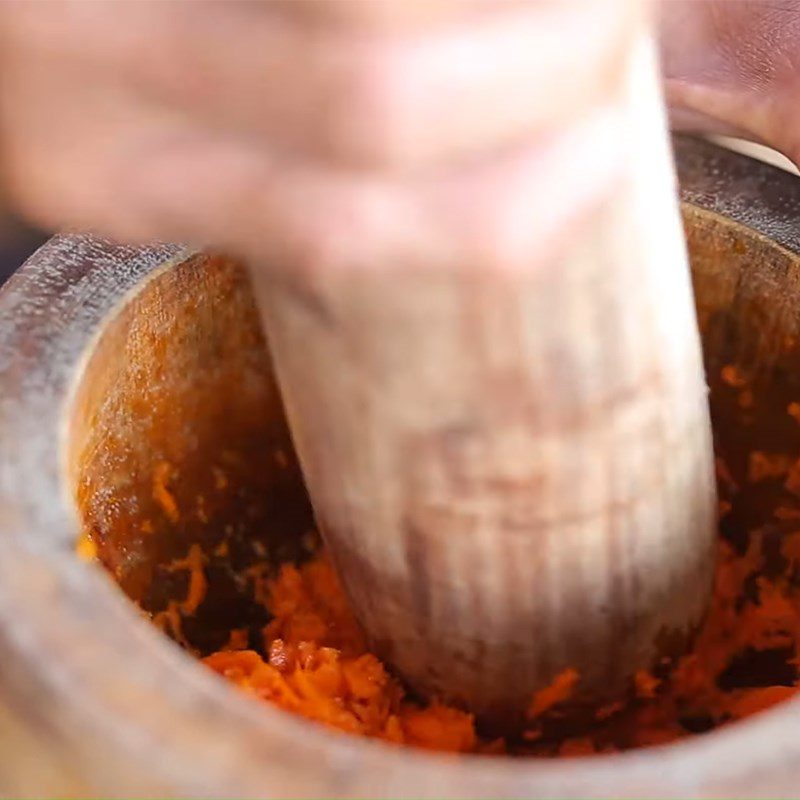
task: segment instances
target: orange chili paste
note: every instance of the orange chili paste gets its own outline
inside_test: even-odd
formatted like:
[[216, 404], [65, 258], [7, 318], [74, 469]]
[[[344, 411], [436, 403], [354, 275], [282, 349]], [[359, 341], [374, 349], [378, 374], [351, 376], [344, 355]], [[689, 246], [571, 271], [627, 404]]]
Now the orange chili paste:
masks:
[[[606, 752], [668, 742], [736, 720], [777, 703], [798, 691], [796, 675], [789, 669], [784, 683], [736, 687], [735, 671], [748, 671], [747, 659], [755, 663], [779, 651], [791, 662], [800, 642], [800, 592], [792, 587], [788, 573], [770, 579], [759, 573], [764, 567], [763, 539], [756, 535], [744, 556], [722, 542], [712, 610], [692, 652], [659, 677], [650, 671], [637, 673], [630, 699], [596, 711], [596, 724], [576, 737], [548, 734], [581, 679], [575, 670], [566, 670], [530, 701], [528, 728], [512, 741], [482, 739], [469, 713], [435, 702], [425, 706], [407, 697], [401, 684], [368, 649], [329, 561], [323, 553], [300, 567], [284, 563], [275, 578], [266, 581], [266, 605], [274, 617], [264, 630], [263, 654], [230, 646], [203, 659], [204, 663], [253, 697], [349, 733], [444, 751], [557, 755], [574, 755]], [[800, 532], [782, 539], [782, 554], [794, 568], [800, 568]], [[747, 592], [753, 593], [751, 601], [741, 602]]]
[[472, 716], [462, 711], [435, 703], [424, 708], [406, 699], [401, 685], [375, 656], [368, 652], [362, 635], [328, 560], [322, 555], [299, 567], [284, 563], [276, 579], [268, 582], [267, 605], [274, 617], [264, 630], [264, 657], [252, 650], [230, 650], [217, 652], [203, 659], [207, 665], [253, 696], [346, 732], [440, 750], [471, 752], [479, 747]]
[[[283, 563], [275, 573], [267, 558], [246, 569], [246, 580], [254, 602], [270, 614], [259, 643], [246, 628], [223, 629], [228, 644], [202, 659], [206, 665], [254, 698], [348, 733], [442, 751], [547, 756], [573, 756], [609, 752], [669, 742], [716, 728], [767, 708], [797, 693], [800, 681], [800, 459], [785, 452], [796, 452], [800, 437], [800, 403], [763, 408], [764, 398], [753, 393], [745, 376], [732, 365], [722, 368], [716, 408], [744, 417], [744, 432], [755, 405], [775, 428], [767, 441], [788, 443], [779, 453], [750, 445], [740, 436], [730, 459], [717, 458], [720, 529], [717, 572], [711, 608], [688, 656], [636, 674], [628, 697], [595, 711], [593, 720], [577, 731], [563, 712], [580, 683], [580, 674], [568, 668], [529, 701], [526, 729], [505, 740], [483, 737], [470, 713], [435, 702], [423, 703], [409, 696], [397, 678], [370, 652], [324, 550], [302, 565]], [[184, 557], [169, 563], [168, 572], [188, 572], [185, 595], [152, 615], [154, 622], [191, 650], [181, 625], [201, 607], [209, 587], [209, 557], [226, 558], [228, 545], [224, 540], [210, 554], [194, 543]], [[159, 466], [154, 477], [154, 497], [167, 519], [174, 520], [180, 510], [165, 483], [170, 468]], [[90, 536], [81, 541], [78, 552], [89, 559], [97, 552]]]

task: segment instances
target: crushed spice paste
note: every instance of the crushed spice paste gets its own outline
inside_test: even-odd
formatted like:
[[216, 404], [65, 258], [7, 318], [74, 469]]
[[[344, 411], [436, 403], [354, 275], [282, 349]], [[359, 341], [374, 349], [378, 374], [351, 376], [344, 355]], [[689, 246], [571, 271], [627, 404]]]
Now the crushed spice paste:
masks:
[[[657, 671], [637, 673], [630, 700], [597, 710], [595, 725], [578, 737], [548, 735], [581, 679], [576, 670], [565, 670], [546, 688], [535, 695], [528, 710], [530, 725], [515, 741], [485, 740], [478, 734], [472, 715], [438, 703], [422, 705], [406, 696], [401, 684], [374, 655], [370, 654], [329, 561], [323, 553], [300, 567], [284, 563], [276, 577], [267, 581], [266, 605], [274, 617], [264, 630], [264, 651], [225, 649], [204, 658], [204, 663], [253, 697], [346, 732], [433, 749], [458, 752], [506, 752], [536, 755], [574, 755], [606, 752], [669, 742], [745, 717], [789, 697], [798, 690], [795, 669], [800, 632], [800, 591], [792, 586], [789, 573], [800, 569], [800, 531], [781, 540], [780, 553], [792, 570], [769, 578], [765, 573], [764, 536], [756, 532], [745, 553], [739, 556], [730, 545], [722, 541], [712, 609], [692, 652], [659, 677]], [[736, 686], [735, 672], [748, 673], [748, 660], [757, 673], [759, 660], [766, 661], [786, 662], [780, 681], [756, 686]]]
[[[341, 731], [397, 743], [450, 752], [550, 756], [591, 755], [671, 742], [740, 720], [795, 695], [800, 686], [800, 460], [783, 446], [771, 451], [745, 442], [738, 450], [716, 460], [720, 502], [717, 570], [711, 608], [689, 654], [635, 675], [628, 698], [595, 710], [591, 721], [577, 730], [565, 711], [581, 683], [578, 672], [568, 668], [529, 701], [525, 729], [504, 740], [484, 737], [470, 713], [436, 702], [424, 703], [409, 695], [396, 677], [370, 652], [331, 565], [321, 547], [305, 563], [282, 563], [277, 570], [266, 557], [245, 570], [253, 600], [269, 620], [263, 629], [232, 626], [222, 632], [227, 644], [201, 661], [257, 701], [269, 703]], [[210, 588], [209, 558], [226, 558], [227, 541], [223, 541], [210, 553], [193, 544], [184, 557], [167, 564], [166, 571], [186, 573], [186, 594], [152, 615], [155, 623], [191, 650], [180, 626], [197, 612]], [[726, 401], [736, 414], [753, 412], [754, 396], [745, 377], [733, 366], [722, 368], [718, 412]], [[769, 441], [792, 442], [800, 432], [800, 403], [791, 402], [766, 415], [776, 427]], [[169, 469], [158, 467], [154, 495], [169, 519], [178, 511], [164, 482]], [[91, 539], [83, 539], [78, 552], [90, 559], [96, 552]]]
[[480, 747], [472, 716], [460, 710], [435, 703], [422, 707], [406, 699], [401, 685], [375, 656], [368, 652], [361, 631], [349, 608], [336, 576], [328, 560], [322, 555], [299, 567], [285, 563], [276, 578], [268, 584], [267, 606], [274, 616], [264, 630], [264, 656], [252, 650], [227, 650], [217, 652], [203, 659], [207, 665], [255, 697], [346, 732], [445, 751], [472, 752]]

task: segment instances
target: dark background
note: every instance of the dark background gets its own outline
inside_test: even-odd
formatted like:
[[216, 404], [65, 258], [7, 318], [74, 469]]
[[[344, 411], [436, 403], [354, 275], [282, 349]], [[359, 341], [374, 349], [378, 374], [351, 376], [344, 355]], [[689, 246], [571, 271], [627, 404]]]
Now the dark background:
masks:
[[4, 217], [0, 219], [0, 286], [27, 259], [30, 254], [46, 241], [49, 235], [34, 229], [18, 220]]

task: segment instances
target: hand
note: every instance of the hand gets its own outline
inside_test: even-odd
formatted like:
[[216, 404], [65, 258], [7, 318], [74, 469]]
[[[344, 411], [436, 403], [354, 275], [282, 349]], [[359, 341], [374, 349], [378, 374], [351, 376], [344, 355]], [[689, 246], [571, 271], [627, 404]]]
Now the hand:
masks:
[[720, 0], [700, 2], [696, 0], [664, 0], [661, 4], [661, 42], [667, 94], [674, 126], [683, 129], [732, 135], [770, 145], [800, 165], [800, 3], [795, 0]]
[[257, 261], [320, 268], [341, 264], [375, 266], [404, 259], [484, 260], [490, 266], [529, 262], [553, 237], [569, 233], [568, 220], [609, 189], [620, 161], [625, 120], [619, 111], [618, 85], [635, 7], [624, 0], [556, 2], [274, 2], [61, 2], [9, 0], [0, 4], [0, 167], [9, 196], [27, 215], [45, 226], [87, 228], [120, 238], [181, 240], [229, 249]]

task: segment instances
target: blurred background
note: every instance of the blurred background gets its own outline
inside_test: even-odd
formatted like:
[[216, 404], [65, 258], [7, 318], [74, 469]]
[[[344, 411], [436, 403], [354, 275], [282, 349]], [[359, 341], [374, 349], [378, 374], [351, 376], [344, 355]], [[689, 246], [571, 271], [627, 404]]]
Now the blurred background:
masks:
[[43, 243], [50, 235], [24, 224], [15, 217], [4, 216], [0, 211], [0, 286], [27, 259], [29, 255]]

